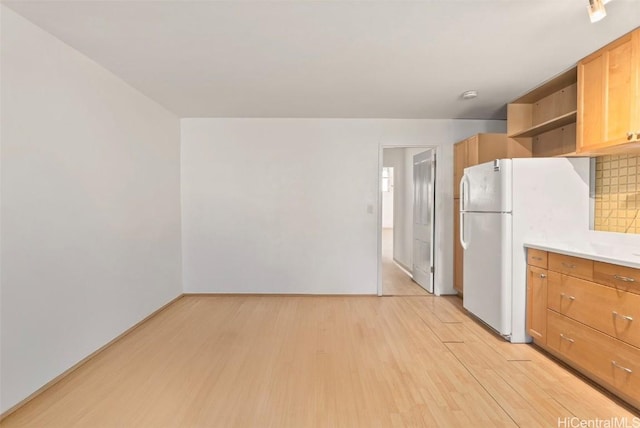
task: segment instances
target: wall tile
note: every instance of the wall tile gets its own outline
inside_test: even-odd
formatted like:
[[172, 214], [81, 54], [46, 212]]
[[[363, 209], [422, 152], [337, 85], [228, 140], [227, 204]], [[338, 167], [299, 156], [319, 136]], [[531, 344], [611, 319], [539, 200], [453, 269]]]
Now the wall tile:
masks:
[[595, 225], [595, 230], [628, 233], [640, 233], [640, 167], [640, 156], [634, 155], [617, 155], [613, 156], [603, 156], [596, 159], [596, 176]]

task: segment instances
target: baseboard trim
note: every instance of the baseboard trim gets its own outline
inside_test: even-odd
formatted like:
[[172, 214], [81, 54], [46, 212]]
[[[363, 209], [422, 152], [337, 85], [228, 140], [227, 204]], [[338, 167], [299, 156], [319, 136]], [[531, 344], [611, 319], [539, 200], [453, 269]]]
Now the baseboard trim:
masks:
[[412, 272], [411, 269], [404, 264], [398, 261], [397, 259], [393, 258], [393, 262], [406, 273], [409, 277], [413, 278]]
[[99, 354], [126, 336], [157, 315], [182, 298], [185, 294], [181, 294], [156, 310], [110, 341], [65, 371], [13, 406], [0, 415], [0, 422], [41, 394], [81, 367]]
[[318, 294], [302, 293], [298, 294], [292, 293], [228, 293], [216, 292], [204, 293], [198, 292], [200, 293], [184, 293], [183, 296], [188, 297], [194, 296], [201, 297], [378, 297], [378, 295], [374, 293], [362, 294]]

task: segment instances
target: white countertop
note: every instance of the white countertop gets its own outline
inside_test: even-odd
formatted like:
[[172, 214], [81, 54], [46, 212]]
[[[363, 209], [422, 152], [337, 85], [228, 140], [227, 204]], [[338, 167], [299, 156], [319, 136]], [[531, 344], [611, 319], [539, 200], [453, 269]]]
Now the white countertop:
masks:
[[[524, 246], [530, 248], [547, 251], [604, 262], [640, 269], [640, 245], [637, 244], [638, 234], [632, 237], [616, 239], [616, 235], [623, 235], [621, 234], [605, 234], [601, 232], [591, 232], [585, 235], [584, 239], [577, 239], [569, 241], [550, 241], [545, 240], [525, 242]], [[605, 235], [615, 235], [613, 236], [606, 236], [605, 239], [598, 239]]]

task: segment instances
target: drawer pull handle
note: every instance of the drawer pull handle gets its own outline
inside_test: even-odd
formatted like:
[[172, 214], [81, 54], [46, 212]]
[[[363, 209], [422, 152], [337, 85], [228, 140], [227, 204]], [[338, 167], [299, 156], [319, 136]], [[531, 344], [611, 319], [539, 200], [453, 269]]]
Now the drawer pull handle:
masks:
[[627, 277], [616, 274], [613, 275], [614, 279], [625, 282], [635, 282], [635, 278]]
[[614, 316], [615, 317], [631, 322], [633, 321], [633, 317], [619, 314], [618, 312], [614, 311], [612, 313]]
[[575, 297], [570, 295], [566, 295], [565, 293], [561, 293], [561, 298], [563, 298], [573, 301], [576, 299]]
[[542, 261], [542, 258], [541, 257], [533, 256], [532, 255], [532, 259], [535, 260]]
[[544, 279], [545, 278], [548, 276], [545, 274], [540, 274], [539, 277]]
[[622, 370], [630, 374], [634, 372], [630, 369], [623, 366], [619, 364], [615, 361], [612, 360], [612, 364], [613, 366]]
[[573, 343], [576, 341], [573, 339], [568, 337], [561, 333], [560, 336], [562, 339], [567, 341], [571, 343]]
[[566, 268], [573, 269], [577, 266], [575, 264], [565, 263], [567, 262], [562, 262], [562, 265], [566, 267]]

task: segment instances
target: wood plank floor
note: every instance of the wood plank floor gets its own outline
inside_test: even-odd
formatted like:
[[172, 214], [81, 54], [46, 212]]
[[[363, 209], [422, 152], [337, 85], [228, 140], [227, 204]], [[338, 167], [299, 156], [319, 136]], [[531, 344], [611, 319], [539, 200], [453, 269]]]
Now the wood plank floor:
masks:
[[399, 296], [424, 295], [430, 295], [427, 291], [416, 283], [403, 271], [396, 265], [393, 259], [393, 229], [385, 228], [382, 232], [382, 294], [386, 296], [390, 295]]
[[557, 426], [558, 418], [604, 419], [637, 415], [529, 345], [512, 345], [493, 335], [466, 315], [457, 297], [190, 296], [186, 295], [4, 420], [1, 427], [357, 427]]

